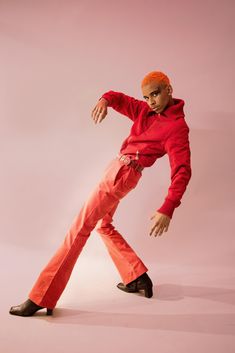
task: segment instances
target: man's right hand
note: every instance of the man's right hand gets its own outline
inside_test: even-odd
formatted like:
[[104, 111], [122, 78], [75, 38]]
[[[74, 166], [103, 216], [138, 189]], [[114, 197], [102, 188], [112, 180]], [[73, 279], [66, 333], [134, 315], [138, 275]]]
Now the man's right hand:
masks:
[[91, 115], [96, 125], [97, 122], [99, 122], [99, 123], [103, 120], [107, 114], [107, 110], [108, 102], [106, 99], [102, 98], [101, 98], [96, 105], [92, 111], [92, 113]]

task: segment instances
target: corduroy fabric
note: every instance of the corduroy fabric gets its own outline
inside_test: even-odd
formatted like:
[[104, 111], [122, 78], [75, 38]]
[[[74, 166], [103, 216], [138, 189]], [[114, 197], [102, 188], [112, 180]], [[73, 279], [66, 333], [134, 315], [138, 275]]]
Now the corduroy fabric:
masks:
[[91, 232], [95, 227], [105, 244], [124, 283], [126, 284], [132, 281], [148, 270], [147, 268], [134, 251], [112, 224], [112, 218], [120, 200], [132, 190], [135, 188], [142, 175], [142, 173], [125, 164], [116, 157], [107, 165], [101, 180], [90, 194], [68, 231], [63, 242], [47, 265], [40, 274], [29, 294], [29, 298], [38, 305], [49, 308], [54, 308], [64, 289], [70, 277], [75, 264]]

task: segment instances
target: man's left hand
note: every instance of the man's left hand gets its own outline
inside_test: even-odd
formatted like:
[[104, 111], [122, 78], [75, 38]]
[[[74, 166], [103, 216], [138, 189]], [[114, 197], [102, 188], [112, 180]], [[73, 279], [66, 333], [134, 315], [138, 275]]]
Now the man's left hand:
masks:
[[171, 218], [164, 214], [157, 212], [149, 219], [154, 219], [154, 224], [150, 232], [150, 237], [153, 233], [154, 234], [156, 238], [157, 235], [161, 236], [163, 232], [163, 231], [167, 232], [171, 219]]

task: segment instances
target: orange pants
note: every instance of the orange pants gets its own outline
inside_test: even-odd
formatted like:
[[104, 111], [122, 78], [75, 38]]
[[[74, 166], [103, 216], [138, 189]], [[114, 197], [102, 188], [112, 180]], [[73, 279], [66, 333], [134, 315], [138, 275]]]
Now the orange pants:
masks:
[[103, 177], [89, 196], [87, 201], [83, 205], [67, 233], [63, 242], [45, 268], [43, 269], [29, 294], [29, 298], [38, 305], [53, 309], [62, 293], [69, 279], [76, 261], [93, 229], [99, 232], [124, 283], [126, 284], [132, 281], [148, 270], [141, 260], [122, 236], [112, 225], [113, 215], [121, 199], [129, 192], [136, 187], [142, 173], [125, 164], [116, 157], [109, 164], [105, 170]]

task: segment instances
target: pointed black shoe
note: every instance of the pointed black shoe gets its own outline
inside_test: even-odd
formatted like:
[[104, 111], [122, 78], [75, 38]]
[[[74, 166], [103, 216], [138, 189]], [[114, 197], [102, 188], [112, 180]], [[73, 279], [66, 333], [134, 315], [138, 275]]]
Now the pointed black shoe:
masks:
[[132, 293], [139, 292], [139, 290], [144, 290], [145, 296], [145, 297], [150, 298], [153, 296], [153, 291], [152, 289], [153, 285], [151, 280], [147, 273], [145, 273], [143, 274], [133, 281], [125, 285], [124, 283], [119, 283], [117, 286], [119, 289], [129, 293]]
[[[20, 304], [21, 305], [11, 307], [9, 313], [13, 315], [24, 316], [32, 316], [35, 312], [44, 308], [44, 307], [39, 306], [33, 302], [29, 299], [27, 299], [24, 303]], [[53, 311], [53, 309], [50, 309], [46, 308], [47, 310], [47, 315], [52, 315]]]

